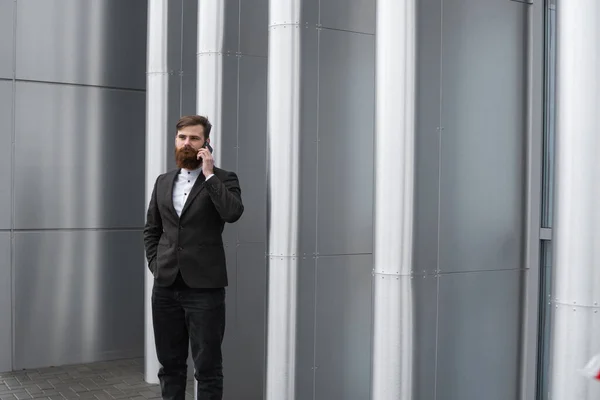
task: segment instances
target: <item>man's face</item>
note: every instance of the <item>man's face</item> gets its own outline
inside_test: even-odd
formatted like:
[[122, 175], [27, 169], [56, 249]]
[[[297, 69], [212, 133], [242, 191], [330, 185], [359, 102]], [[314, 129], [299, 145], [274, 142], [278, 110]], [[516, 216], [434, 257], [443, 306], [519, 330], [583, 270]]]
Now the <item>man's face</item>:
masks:
[[175, 143], [175, 159], [179, 168], [194, 169], [198, 168], [201, 164], [201, 160], [197, 159], [197, 154], [199, 150], [205, 143], [204, 132], [204, 127], [200, 125], [195, 126], [191, 126], [183, 128], [177, 132]]

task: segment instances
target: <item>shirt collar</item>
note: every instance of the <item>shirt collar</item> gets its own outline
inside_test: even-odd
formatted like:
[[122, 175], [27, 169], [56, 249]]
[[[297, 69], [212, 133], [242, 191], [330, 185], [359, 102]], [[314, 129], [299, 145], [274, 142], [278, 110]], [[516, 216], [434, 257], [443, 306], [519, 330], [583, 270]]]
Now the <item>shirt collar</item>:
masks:
[[198, 168], [194, 170], [189, 170], [185, 168], [181, 168], [180, 170], [180, 174], [182, 175], [194, 177], [198, 177], [202, 171], [202, 168]]

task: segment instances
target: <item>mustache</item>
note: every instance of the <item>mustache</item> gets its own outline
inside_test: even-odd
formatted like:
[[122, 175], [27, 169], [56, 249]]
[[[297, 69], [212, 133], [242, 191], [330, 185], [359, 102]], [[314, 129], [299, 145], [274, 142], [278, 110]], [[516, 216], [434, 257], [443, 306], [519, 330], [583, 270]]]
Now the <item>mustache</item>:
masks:
[[187, 145], [183, 147], [178, 149], [177, 148], [178, 152], [189, 154], [197, 154], [198, 150], [197, 150], [192, 147]]

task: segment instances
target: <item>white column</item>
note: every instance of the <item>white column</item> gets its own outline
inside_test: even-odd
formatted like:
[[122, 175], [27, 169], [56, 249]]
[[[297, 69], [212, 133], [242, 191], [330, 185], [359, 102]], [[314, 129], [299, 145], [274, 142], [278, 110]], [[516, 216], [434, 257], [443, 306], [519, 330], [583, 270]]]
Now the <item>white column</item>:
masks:
[[223, 84], [223, 55], [225, 20], [225, 0], [198, 0], [197, 74], [197, 87], [196, 106], [197, 114], [207, 116], [212, 124], [212, 128], [210, 136], [211, 143], [214, 150], [213, 156], [216, 162], [220, 162], [220, 150], [222, 118]]
[[557, 14], [557, 62], [556, 155], [555, 212], [553, 234], [554, 255], [553, 260], [553, 302], [552, 356], [550, 382], [552, 399], [589, 400], [600, 398], [600, 384], [585, 379], [578, 372], [594, 354], [600, 353], [600, 2], [596, 0], [558, 1]]
[[297, 289], [299, 203], [300, 118], [300, 0], [269, 0], [268, 111], [268, 280], [268, 316], [266, 400], [295, 400], [295, 389]]
[[416, 55], [416, 0], [377, 0], [376, 58], [376, 124], [375, 147], [375, 210], [374, 233], [374, 328], [372, 369], [373, 379], [371, 400], [412, 400], [413, 328], [413, 299], [411, 273], [413, 261], [413, 234], [415, 151]]
[[[148, 7], [147, 77], [146, 108], [146, 196], [145, 209], [147, 209], [156, 178], [167, 170], [167, 144], [168, 81], [167, 50], [168, 0], [148, 0]], [[147, 267], [145, 273], [145, 380], [149, 383], [158, 383], [158, 376], [159, 364], [156, 354], [152, 321], [151, 296], [154, 279]]]

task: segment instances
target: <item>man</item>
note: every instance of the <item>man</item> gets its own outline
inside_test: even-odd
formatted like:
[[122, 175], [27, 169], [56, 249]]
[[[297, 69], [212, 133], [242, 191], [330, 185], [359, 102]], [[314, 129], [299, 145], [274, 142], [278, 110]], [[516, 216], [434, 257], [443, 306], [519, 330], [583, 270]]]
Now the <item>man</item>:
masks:
[[176, 124], [175, 157], [178, 168], [159, 176], [156, 180], [149, 205], [144, 233], [145, 250], [149, 267], [155, 278], [152, 296], [152, 311], [156, 350], [161, 367], [158, 373], [163, 399], [185, 400], [188, 348], [190, 342], [198, 387], [197, 400], [222, 400], [223, 382], [221, 346], [225, 327], [225, 288], [228, 282], [222, 236], [225, 221], [231, 224], [239, 219], [244, 210], [239, 183], [236, 174], [215, 167], [209, 144], [211, 125], [204, 116], [184, 116]]

